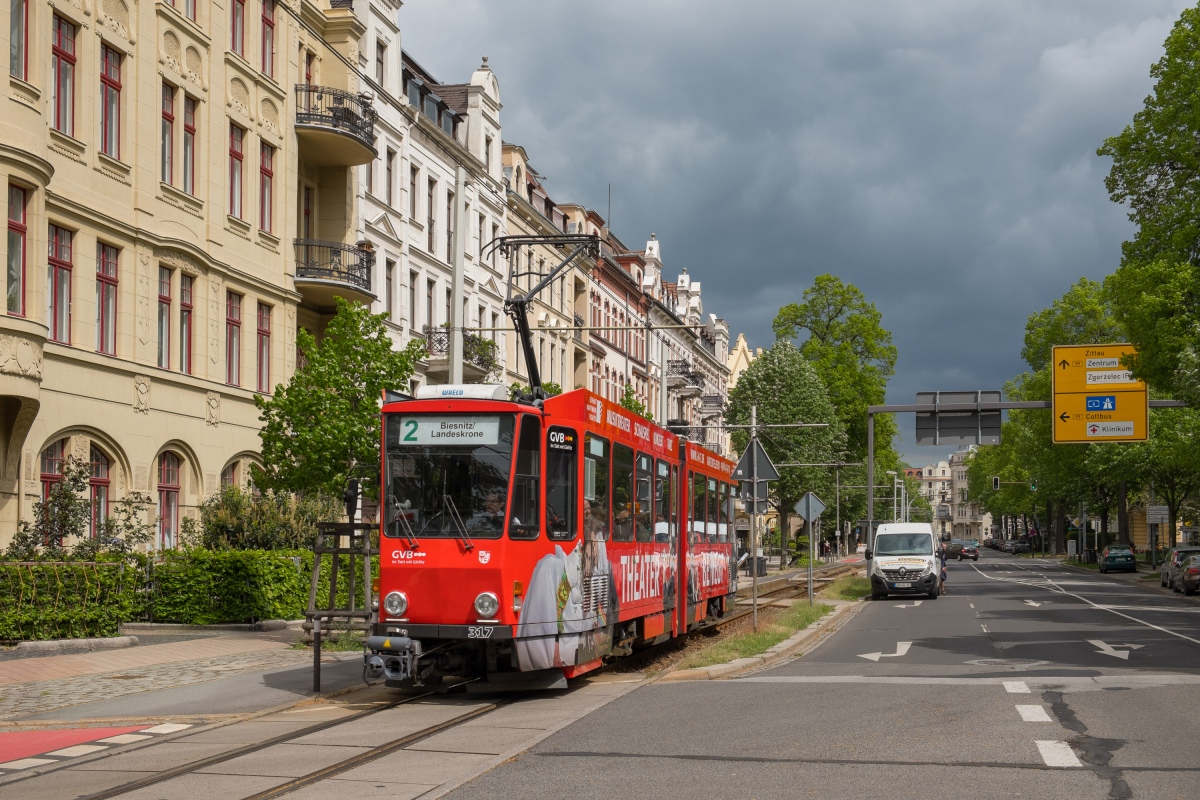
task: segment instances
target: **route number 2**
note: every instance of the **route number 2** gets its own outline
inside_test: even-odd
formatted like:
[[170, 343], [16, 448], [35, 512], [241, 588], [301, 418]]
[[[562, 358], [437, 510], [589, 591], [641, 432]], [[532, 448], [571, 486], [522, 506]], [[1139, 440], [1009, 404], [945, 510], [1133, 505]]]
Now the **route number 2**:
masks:
[[408, 420], [404, 422], [404, 435], [402, 441], [407, 442], [417, 442], [416, 434], [418, 429], [418, 422], [415, 420]]

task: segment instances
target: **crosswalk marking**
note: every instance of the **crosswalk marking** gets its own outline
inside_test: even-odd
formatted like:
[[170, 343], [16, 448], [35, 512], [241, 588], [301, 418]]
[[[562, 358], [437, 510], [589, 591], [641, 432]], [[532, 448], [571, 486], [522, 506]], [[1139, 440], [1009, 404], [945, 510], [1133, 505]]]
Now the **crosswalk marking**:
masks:
[[1004, 681], [1003, 684], [1008, 693], [1031, 693], [1029, 686], [1023, 681]]
[[1075, 753], [1067, 743], [1060, 741], [1048, 741], [1040, 740], [1035, 743], [1046, 765], [1053, 767], [1081, 767], [1082, 765]]
[[45, 753], [35, 757], [26, 758], [0, 763], [0, 775], [8, 774], [7, 770], [22, 770], [51, 764], [62, 763], [61, 759], [66, 759], [88, 755], [109, 749], [113, 745], [129, 744], [154, 739], [156, 734], [160, 736], [181, 731], [193, 727], [191, 724], [171, 723], [165, 723], [147, 728], [138, 733], [123, 734], [96, 740], [91, 744], [80, 744]]
[[1016, 709], [1024, 722], [1048, 722], [1052, 721], [1043, 706], [1039, 705], [1016, 705]]

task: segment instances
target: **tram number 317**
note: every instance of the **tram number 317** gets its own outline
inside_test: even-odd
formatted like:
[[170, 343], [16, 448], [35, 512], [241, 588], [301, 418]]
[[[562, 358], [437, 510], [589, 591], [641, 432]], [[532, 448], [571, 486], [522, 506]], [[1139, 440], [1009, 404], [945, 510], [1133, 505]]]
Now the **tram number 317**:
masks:
[[490, 626], [468, 626], [468, 639], [490, 639], [495, 629], [496, 628]]

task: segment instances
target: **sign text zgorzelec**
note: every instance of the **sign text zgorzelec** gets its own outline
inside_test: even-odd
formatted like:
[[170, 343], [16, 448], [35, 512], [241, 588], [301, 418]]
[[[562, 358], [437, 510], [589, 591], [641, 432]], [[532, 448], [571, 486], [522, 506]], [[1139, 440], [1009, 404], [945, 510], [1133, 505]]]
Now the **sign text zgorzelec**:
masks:
[[1061, 345], [1053, 347], [1053, 442], [1058, 443], [1077, 443], [1131, 441], [1145, 441], [1148, 436], [1148, 391], [1145, 383], [1135, 379], [1129, 369], [1122, 364], [1122, 357], [1137, 352], [1131, 344], [1107, 344], [1103, 345]]

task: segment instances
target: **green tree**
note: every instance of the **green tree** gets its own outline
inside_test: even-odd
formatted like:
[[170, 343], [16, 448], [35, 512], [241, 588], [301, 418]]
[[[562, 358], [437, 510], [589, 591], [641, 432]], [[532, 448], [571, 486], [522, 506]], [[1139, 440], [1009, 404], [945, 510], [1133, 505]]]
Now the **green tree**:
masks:
[[1112, 199], [1129, 207], [1129, 217], [1138, 227], [1133, 239], [1124, 243], [1121, 267], [1105, 281], [1118, 316], [1139, 352], [1128, 360], [1136, 375], [1174, 396], [1194, 402], [1200, 399], [1200, 358], [1194, 346], [1200, 332], [1200, 275], [1195, 268], [1200, 261], [1200, 147], [1200, 116], [1196, 112], [1196, 64], [1200, 62], [1200, 8], [1185, 9], [1165, 42], [1163, 57], [1150, 69], [1155, 88], [1133, 120], [1120, 134], [1106, 139], [1097, 154], [1113, 158], [1106, 185]]
[[337, 310], [320, 341], [301, 328], [297, 336], [300, 366], [287, 386], [279, 385], [272, 396], [255, 396], [262, 423], [260, 434], [264, 467], [252, 467], [254, 483], [262, 490], [330, 495], [338, 498], [350, 476], [363, 478], [364, 491], [371, 496], [377, 494], [377, 478], [380, 461], [381, 422], [380, 405], [385, 389], [406, 388], [417, 360], [425, 354], [423, 344], [413, 340], [405, 350], [395, 350], [384, 323], [385, 315], [372, 315], [366, 307], [337, 298]]
[[39, 556], [60, 560], [66, 558], [73, 539], [81, 541], [87, 538], [93, 507], [87, 495], [91, 469], [87, 462], [70, 454], [64, 459], [59, 480], [52, 485], [45, 499], [33, 505], [33, 523], [22, 520], [6, 552], [7, 558], [15, 560], [31, 560]]
[[[856, 286], [844, 283], [835, 276], [826, 274], [816, 277], [813, 286], [805, 291], [800, 302], [782, 306], [772, 325], [777, 339], [798, 341], [800, 352], [813, 365], [835, 408], [847, 441], [847, 460], [865, 460], [867, 436], [867, 406], [884, 404], [887, 382], [894, 373], [897, 354], [890, 332], [882, 326], [882, 315]], [[879, 415], [875, 422], [875, 448], [877, 468], [896, 470], [900, 462], [891, 447], [896, 430], [893, 415]]]
[[624, 388], [623, 394], [619, 402], [620, 406], [648, 420], [653, 420], [652, 415], [647, 408], [637, 397], [634, 387], [630, 384], [626, 384]]
[[1151, 429], [1148, 441], [1137, 445], [1147, 480], [1152, 482], [1157, 501], [1167, 506], [1169, 514], [1168, 524], [1169, 542], [1160, 542], [1173, 547], [1177, 544], [1177, 522], [1182, 508], [1200, 489], [1200, 449], [1195, 445], [1200, 439], [1200, 410], [1189, 408], [1162, 408], [1151, 411]]
[[[844, 447], [845, 439], [837, 413], [814, 367], [796, 346], [786, 341], [778, 341], [756, 359], [742, 375], [729, 396], [726, 418], [730, 424], [742, 425], [750, 423], [751, 407], [756, 406], [756, 420], [758, 424], [827, 423], [826, 427], [802, 428], [768, 428], [759, 435], [762, 443], [773, 463], [831, 463]], [[781, 530], [790, 531], [788, 519], [794, 505], [808, 491], [815, 491], [829, 506], [834, 493], [834, 477], [832, 467], [780, 467], [781, 479], [770, 484], [771, 501], [779, 511]], [[748, 445], [749, 433], [744, 429], [734, 429], [732, 436], [736, 450], [740, 452]]]

